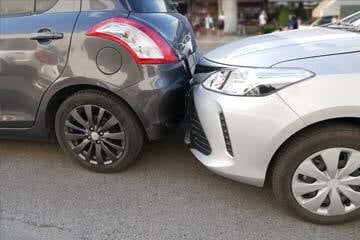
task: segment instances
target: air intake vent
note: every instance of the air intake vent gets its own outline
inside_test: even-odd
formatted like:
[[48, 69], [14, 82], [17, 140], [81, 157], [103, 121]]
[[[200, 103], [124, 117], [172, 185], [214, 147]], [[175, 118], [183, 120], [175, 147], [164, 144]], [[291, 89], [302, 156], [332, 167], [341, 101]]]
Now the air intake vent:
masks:
[[211, 148], [207, 138], [200, 122], [196, 109], [193, 96], [191, 94], [188, 98], [188, 119], [189, 123], [190, 139], [190, 147], [193, 148], [206, 155], [210, 155], [211, 153]]

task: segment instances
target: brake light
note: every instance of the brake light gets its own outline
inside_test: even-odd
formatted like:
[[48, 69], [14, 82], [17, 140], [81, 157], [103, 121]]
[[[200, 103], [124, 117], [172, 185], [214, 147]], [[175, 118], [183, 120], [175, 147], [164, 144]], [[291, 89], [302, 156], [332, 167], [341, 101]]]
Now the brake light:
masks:
[[108, 39], [118, 43], [128, 50], [134, 59], [139, 64], [163, 64], [176, 62], [178, 60], [174, 52], [169, 45], [160, 35], [150, 28], [137, 21], [124, 18], [112, 18], [101, 23], [95, 26], [88, 31], [86, 35]]

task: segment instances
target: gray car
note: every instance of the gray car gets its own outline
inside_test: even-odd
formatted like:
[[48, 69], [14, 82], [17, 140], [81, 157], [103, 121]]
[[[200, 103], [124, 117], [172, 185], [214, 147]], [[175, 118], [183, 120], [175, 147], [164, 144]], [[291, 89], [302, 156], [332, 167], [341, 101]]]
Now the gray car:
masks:
[[305, 219], [324, 224], [340, 223], [360, 216], [360, 26], [360, 12], [340, 22], [325, 26], [293, 31], [283, 32], [249, 38], [223, 46], [207, 54], [199, 63], [188, 99], [188, 113], [189, 123], [186, 140], [195, 156], [209, 169], [223, 176], [242, 182], [262, 187], [266, 181], [271, 182], [276, 197], [284, 208], [288, 208]]
[[187, 19], [176, 11], [174, 4], [166, 0], [0, 0], [0, 139], [57, 140], [63, 149], [83, 166], [95, 171], [110, 172], [121, 170], [130, 164], [138, 155], [145, 141], [159, 139], [175, 128], [183, 120], [185, 96], [197, 60], [197, 49], [191, 26]]

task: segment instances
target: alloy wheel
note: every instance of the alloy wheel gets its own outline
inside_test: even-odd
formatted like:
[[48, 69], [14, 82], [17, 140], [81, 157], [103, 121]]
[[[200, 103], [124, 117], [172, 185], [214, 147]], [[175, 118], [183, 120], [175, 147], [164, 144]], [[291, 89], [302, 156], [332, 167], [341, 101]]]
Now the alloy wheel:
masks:
[[82, 105], [72, 110], [65, 119], [64, 135], [66, 140], [74, 154], [78, 155], [82, 160], [93, 165], [110, 165], [115, 163], [121, 159], [125, 149], [126, 139], [124, 130], [118, 119], [109, 111], [101, 107], [93, 105]]
[[360, 152], [354, 149], [342, 148], [331, 148], [316, 153], [303, 161], [298, 167], [293, 175], [292, 184], [292, 192], [299, 205], [311, 212], [318, 215], [331, 216], [343, 215], [354, 211], [360, 208]]

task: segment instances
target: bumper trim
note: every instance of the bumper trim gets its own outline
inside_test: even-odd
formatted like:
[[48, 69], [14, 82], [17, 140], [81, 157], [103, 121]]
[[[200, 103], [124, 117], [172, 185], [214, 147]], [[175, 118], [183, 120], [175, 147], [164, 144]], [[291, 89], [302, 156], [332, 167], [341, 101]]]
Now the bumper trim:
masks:
[[222, 130], [226, 147], [227, 151], [232, 157], [234, 156], [233, 151], [233, 150], [229, 133], [227, 126], [227, 125], [224, 114], [222, 113], [219, 114]]
[[210, 144], [206, 135], [204, 131], [197, 112], [192, 92], [190, 92], [187, 97], [187, 109], [188, 107], [187, 116], [187, 136], [185, 141], [189, 142], [191, 148], [197, 149], [198, 151], [207, 156], [211, 154], [212, 150]]

